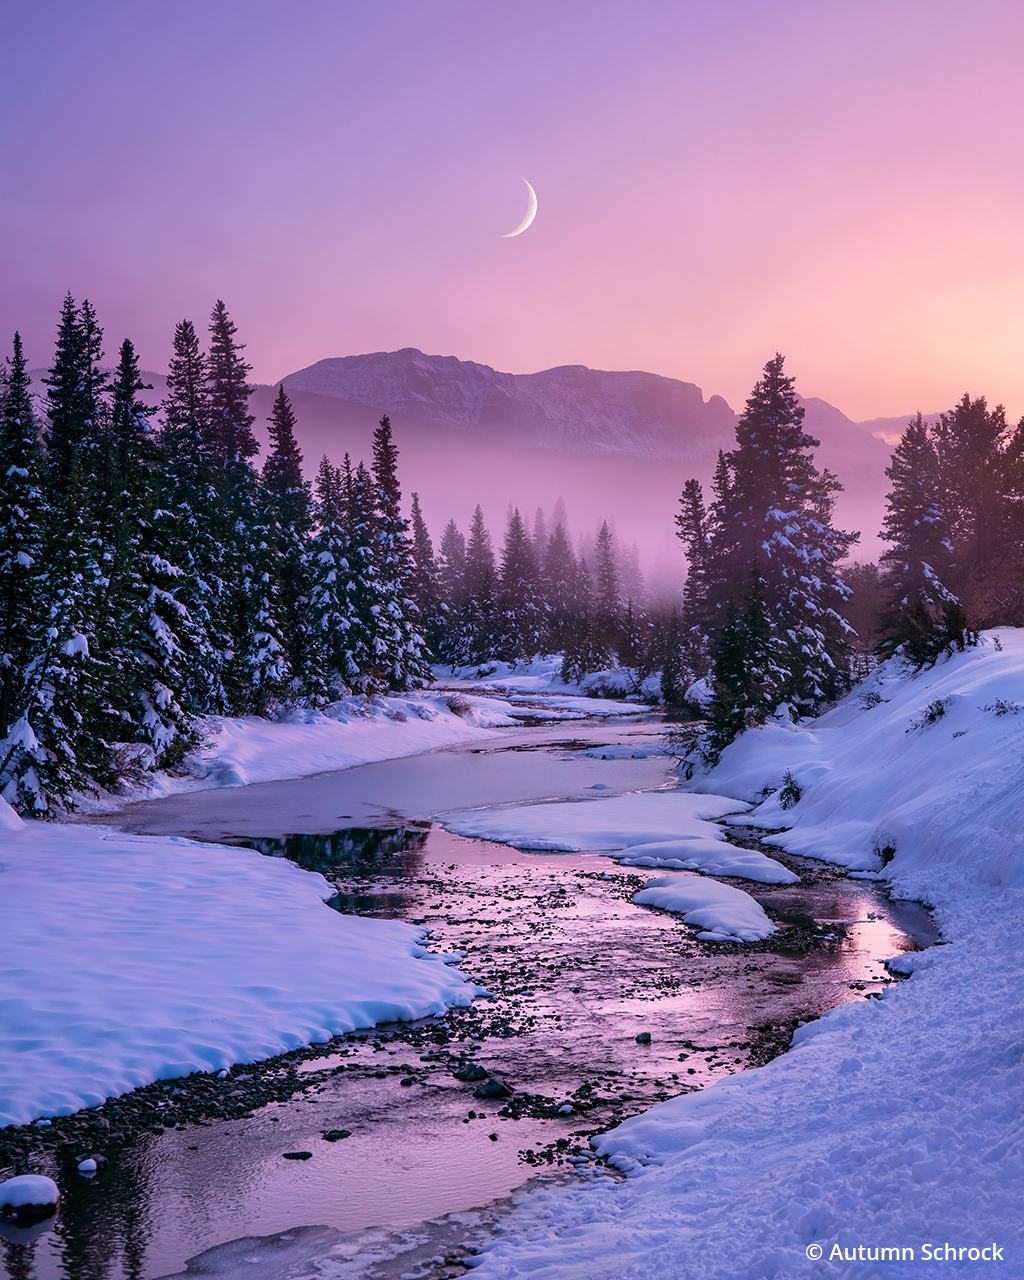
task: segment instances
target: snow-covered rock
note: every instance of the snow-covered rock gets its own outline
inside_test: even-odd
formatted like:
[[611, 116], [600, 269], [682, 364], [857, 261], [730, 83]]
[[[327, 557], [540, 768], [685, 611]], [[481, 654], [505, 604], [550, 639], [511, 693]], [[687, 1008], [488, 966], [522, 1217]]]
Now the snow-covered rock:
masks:
[[20, 1175], [0, 1182], [0, 1217], [15, 1220], [20, 1223], [30, 1223], [53, 1215], [57, 1210], [60, 1198], [57, 1184], [46, 1175]]
[[674, 876], [651, 879], [632, 899], [635, 904], [653, 906], [681, 914], [686, 923], [700, 926], [704, 931], [696, 936], [705, 940], [750, 942], [763, 940], [775, 932], [775, 927], [757, 902], [748, 894], [734, 886], [726, 885], [714, 880], [693, 876]]
[[694, 837], [668, 841], [661, 841], [631, 846], [627, 852], [615, 856], [620, 865], [640, 867], [663, 867], [673, 869], [697, 870], [710, 875], [739, 877], [763, 883], [780, 884], [798, 882], [800, 877], [777, 861], [757, 851], [739, 847], [716, 840]]

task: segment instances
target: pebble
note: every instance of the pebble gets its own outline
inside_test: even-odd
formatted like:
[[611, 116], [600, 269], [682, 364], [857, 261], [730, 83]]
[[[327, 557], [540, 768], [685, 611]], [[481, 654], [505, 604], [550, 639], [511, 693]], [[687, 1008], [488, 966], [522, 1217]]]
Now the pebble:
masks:
[[652, 1038], [650, 1032], [640, 1032], [635, 1038], [637, 1044], [650, 1044]]
[[491, 1077], [484, 1083], [478, 1086], [473, 1096], [484, 1099], [493, 1099], [510, 1097], [513, 1091], [506, 1085]]
[[306, 1151], [299, 1151], [297, 1152], [289, 1152], [283, 1153], [283, 1158], [291, 1160], [306, 1160], [312, 1158], [312, 1152]]
[[461, 1065], [456, 1069], [452, 1073], [455, 1078], [462, 1081], [469, 1082], [478, 1081], [487, 1079], [490, 1073], [480, 1065], [476, 1063], [466, 1063]]
[[351, 1136], [351, 1131], [345, 1129], [337, 1130], [327, 1130], [322, 1133], [323, 1139], [329, 1142], [334, 1142]]

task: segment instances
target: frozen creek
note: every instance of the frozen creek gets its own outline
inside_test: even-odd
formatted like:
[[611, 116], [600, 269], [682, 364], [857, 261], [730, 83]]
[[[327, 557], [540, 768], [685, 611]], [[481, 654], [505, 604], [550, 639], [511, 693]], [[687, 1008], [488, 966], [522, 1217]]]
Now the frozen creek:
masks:
[[[495, 996], [440, 1019], [384, 1027], [233, 1073], [217, 1085], [235, 1104], [191, 1112], [169, 1086], [150, 1086], [161, 1120], [107, 1151], [111, 1167], [88, 1182], [74, 1172], [81, 1142], [59, 1154], [41, 1153], [35, 1164], [61, 1181], [66, 1203], [55, 1229], [33, 1245], [6, 1249], [6, 1274], [16, 1280], [156, 1278], [185, 1270], [191, 1275], [285, 1276], [317, 1257], [334, 1259], [323, 1275], [418, 1276], [461, 1274], [460, 1249], [501, 1215], [502, 1199], [534, 1178], [617, 1176], [586, 1160], [587, 1138], [662, 1099], [766, 1060], [784, 1048], [795, 1025], [845, 1000], [868, 998], [891, 979], [880, 963], [887, 955], [936, 940], [927, 915], [829, 867], [770, 851], [803, 878], [793, 886], [744, 885], [780, 927], [769, 942], [746, 945], [703, 943], [675, 916], [631, 904], [632, 895], [660, 870], [623, 869], [599, 854], [533, 854], [448, 833], [430, 819], [455, 808], [615, 794], [675, 785], [671, 759], [643, 751], [659, 743], [665, 726], [648, 716], [508, 731], [499, 739], [304, 779], [197, 793], [132, 806], [116, 819], [124, 829], [249, 844], [320, 871], [339, 887], [338, 909], [421, 922], [436, 932], [439, 950], [464, 952], [460, 967]], [[512, 1099], [479, 1100], [453, 1073], [461, 1061], [476, 1062], [515, 1091]], [[635, 746], [638, 758], [599, 759], [594, 744]]]

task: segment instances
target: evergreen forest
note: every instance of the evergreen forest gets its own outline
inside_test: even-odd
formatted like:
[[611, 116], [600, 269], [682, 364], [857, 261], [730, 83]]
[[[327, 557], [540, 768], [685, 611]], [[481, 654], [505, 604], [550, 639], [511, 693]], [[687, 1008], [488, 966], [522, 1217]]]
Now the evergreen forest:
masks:
[[654, 696], [700, 721], [694, 759], [711, 764], [740, 731], [777, 715], [808, 717], [840, 698], [877, 659], [896, 655], [919, 667], [974, 642], [979, 628], [1020, 622], [1024, 607], [1024, 424], [1009, 428], [1002, 407], [966, 397], [936, 423], [910, 422], [893, 455], [883, 537], [890, 546], [877, 566], [847, 562], [858, 535], [833, 527], [838, 478], [816, 466], [793, 383], [779, 354], [767, 363], [739, 419], [735, 449], [721, 453], [709, 496], [697, 480], [685, 481], [675, 522], [689, 568], [678, 600], [648, 601], [634, 555], [618, 544], [609, 520], [575, 548], [562, 505], [529, 523], [512, 508], [497, 550], [478, 505], [464, 533], [450, 520], [434, 543], [414, 492], [404, 515], [396, 445], [386, 415], [375, 430], [370, 460], [320, 461], [314, 482], [305, 479], [292, 407], [281, 385], [269, 421], [269, 449], [260, 467], [244, 350], [223, 301], [213, 306], [205, 346], [189, 320], [176, 326], [164, 400], [151, 404], [132, 341], [122, 342], [113, 368], [104, 363], [103, 333], [91, 304], [67, 296], [60, 316], [53, 361], [40, 387], [32, 387], [19, 334], [0, 374], [0, 789], [22, 813], [49, 817], [74, 807], [76, 796], [177, 766], [200, 743], [204, 716], [261, 715], [416, 689], [430, 680], [432, 663], [455, 669], [561, 654], [561, 678], [596, 693]]

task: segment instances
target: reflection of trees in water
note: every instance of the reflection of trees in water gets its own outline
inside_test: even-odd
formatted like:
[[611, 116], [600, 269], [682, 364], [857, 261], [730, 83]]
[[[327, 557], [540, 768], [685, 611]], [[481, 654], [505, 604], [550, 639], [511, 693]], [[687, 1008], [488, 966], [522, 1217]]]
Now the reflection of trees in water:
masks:
[[109, 1167], [95, 1179], [83, 1179], [76, 1171], [77, 1156], [62, 1159], [60, 1182], [62, 1194], [61, 1211], [53, 1230], [55, 1245], [61, 1261], [61, 1274], [68, 1280], [106, 1280], [118, 1272], [129, 1280], [140, 1280], [144, 1273], [145, 1250], [151, 1234], [148, 1195], [132, 1153], [112, 1154]]
[[12, 1280], [32, 1280], [34, 1272], [33, 1263], [37, 1242], [26, 1244], [18, 1244], [2, 1240], [5, 1272]]
[[239, 846], [255, 849], [268, 856], [284, 857], [307, 869], [322, 872], [343, 869], [349, 874], [376, 874], [384, 870], [394, 874], [415, 874], [418, 866], [418, 855], [426, 841], [430, 824], [425, 827], [360, 828], [352, 827], [328, 834], [294, 834], [283, 837], [254, 837], [230, 842]]
[[328, 905], [344, 914], [354, 914], [384, 918], [404, 918], [408, 911], [411, 899], [410, 895], [398, 893], [363, 895], [339, 893], [329, 901]]

